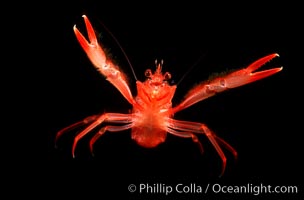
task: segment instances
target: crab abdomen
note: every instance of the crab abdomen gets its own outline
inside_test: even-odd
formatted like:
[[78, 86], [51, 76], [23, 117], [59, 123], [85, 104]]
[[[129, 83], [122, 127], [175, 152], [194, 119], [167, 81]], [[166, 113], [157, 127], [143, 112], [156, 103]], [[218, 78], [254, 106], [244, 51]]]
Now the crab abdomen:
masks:
[[167, 134], [168, 133], [164, 130], [157, 127], [147, 126], [143, 126], [139, 127], [136, 127], [132, 128], [132, 139], [134, 139], [137, 143], [139, 145], [146, 148], [152, 148], [157, 146], [165, 141]]

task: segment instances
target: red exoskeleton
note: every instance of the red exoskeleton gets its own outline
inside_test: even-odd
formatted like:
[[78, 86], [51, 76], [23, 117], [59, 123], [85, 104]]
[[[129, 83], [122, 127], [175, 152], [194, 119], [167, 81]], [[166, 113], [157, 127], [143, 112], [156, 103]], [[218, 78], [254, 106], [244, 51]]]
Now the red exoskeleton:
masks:
[[73, 158], [77, 142], [87, 134], [105, 122], [113, 124], [104, 126], [94, 135], [90, 141], [90, 150], [93, 151], [93, 146], [97, 139], [107, 131], [112, 132], [122, 131], [128, 129], [132, 129], [131, 137], [141, 146], [148, 148], [152, 148], [157, 146], [166, 140], [167, 133], [180, 137], [187, 138], [192, 138], [193, 142], [197, 143], [201, 151], [203, 151], [203, 147], [197, 136], [199, 134], [205, 135], [212, 144], [220, 157], [222, 161], [222, 169], [221, 174], [223, 174], [226, 166], [226, 158], [220, 146], [222, 146], [227, 149], [236, 157], [237, 153], [235, 149], [218, 136], [203, 123], [177, 120], [173, 118], [174, 114], [220, 92], [247, 84], [272, 75], [282, 70], [282, 67], [269, 69], [263, 71], [253, 72], [278, 55], [275, 53], [264, 57], [250, 64], [247, 68], [236, 71], [222, 77], [218, 77], [214, 79], [199, 84], [189, 91], [182, 102], [172, 108], [172, 99], [175, 93], [176, 85], [171, 85], [167, 82], [171, 77], [170, 72], [163, 73], [161, 64], [156, 65], [156, 69], [153, 73], [150, 69], [146, 70], [145, 75], [147, 78], [144, 82], [136, 81], [137, 93], [136, 98], [132, 95], [124, 74], [120, 70], [106, 55], [103, 49], [98, 43], [94, 30], [88, 18], [84, 14], [83, 16], [88, 34], [89, 41], [88, 42], [75, 26], [73, 28], [78, 41], [90, 60], [97, 69], [113, 86], [117, 88], [124, 97], [133, 107], [132, 112], [127, 114], [121, 113], [106, 113], [99, 115], [90, 116], [83, 120], [75, 123], [59, 131], [56, 136], [56, 141], [63, 134], [77, 127], [87, 125], [74, 139], [72, 150]]

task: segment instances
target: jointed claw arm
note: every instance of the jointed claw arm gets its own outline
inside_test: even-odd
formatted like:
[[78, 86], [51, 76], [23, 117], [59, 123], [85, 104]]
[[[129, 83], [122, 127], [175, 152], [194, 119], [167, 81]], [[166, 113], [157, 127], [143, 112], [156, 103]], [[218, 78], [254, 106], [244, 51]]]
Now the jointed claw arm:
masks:
[[88, 18], [84, 15], [83, 16], [88, 34], [89, 41], [86, 40], [86, 39], [79, 31], [76, 27], [76, 25], [74, 25], [73, 29], [78, 41], [95, 67], [105, 76], [107, 80], [113, 84], [127, 100], [130, 104], [134, 105], [135, 102], [125, 78], [124, 74], [120, 71], [118, 67], [113, 64], [106, 56], [105, 53], [101, 47], [98, 43], [94, 30]]
[[196, 103], [214, 95], [217, 93], [224, 91], [228, 89], [238, 87], [264, 78], [274, 74], [282, 70], [282, 67], [265, 70], [253, 73], [256, 70], [275, 57], [280, 56], [275, 53], [264, 57], [256, 61], [251, 64], [246, 68], [231, 73], [223, 77], [217, 78], [208, 82], [204, 82], [195, 87], [188, 93], [183, 101], [177, 106], [173, 108], [172, 113], [175, 113], [188, 107]]

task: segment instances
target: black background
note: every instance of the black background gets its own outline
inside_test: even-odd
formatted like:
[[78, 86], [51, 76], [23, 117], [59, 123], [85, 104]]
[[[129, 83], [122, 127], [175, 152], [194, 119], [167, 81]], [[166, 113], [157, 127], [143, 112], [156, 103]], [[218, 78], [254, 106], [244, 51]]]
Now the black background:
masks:
[[[292, 73], [302, 65], [297, 56], [301, 54], [301, 48], [300, 15], [296, 5], [277, 5], [268, 6], [258, 3], [242, 5], [220, 4], [211, 6], [200, 3], [185, 2], [164, 4], [143, 2], [135, 4], [113, 2], [89, 1], [76, 1], [68, 6], [57, 3], [48, 17], [47, 43], [49, 48], [47, 67], [40, 69], [42, 83], [45, 83], [43, 109], [44, 114], [43, 127], [38, 134], [46, 137], [47, 152], [40, 150], [36, 160], [46, 160], [46, 165], [41, 174], [42, 180], [37, 183], [45, 186], [45, 194], [60, 197], [74, 198], [82, 195], [86, 199], [112, 199], [122, 194], [125, 199], [170, 199], [174, 195], [128, 193], [128, 184], [148, 183], [152, 185], [158, 183], [169, 185], [196, 183], [203, 186], [209, 183], [219, 183], [223, 185], [245, 185], [249, 183], [255, 185], [296, 185], [301, 192], [302, 167], [300, 165], [301, 152], [299, 136], [303, 131], [297, 128], [299, 119], [296, 114], [302, 115], [297, 93], [301, 92], [297, 87], [299, 81]], [[174, 118], [184, 120], [202, 122], [233, 146], [240, 155], [235, 163], [231, 152], [224, 150], [228, 160], [225, 174], [220, 179], [221, 161], [211, 144], [203, 135], [199, 137], [206, 151], [202, 156], [191, 140], [168, 135], [167, 141], [155, 149], [144, 149], [131, 140], [130, 130], [119, 133], [107, 133], [97, 141], [94, 149], [95, 157], [90, 154], [88, 144], [93, 134], [89, 134], [79, 142], [73, 159], [71, 153], [72, 143], [76, 132], [70, 132], [60, 138], [57, 149], [54, 148], [54, 139], [58, 130], [88, 116], [104, 112], [114, 112], [127, 113], [131, 107], [118, 91], [103, 78], [95, 69], [76, 40], [72, 27], [75, 23], [82, 33], [86, 33], [82, 17], [83, 13], [88, 16], [101, 41], [110, 52], [123, 71], [127, 74], [132, 92], [136, 94], [134, 77], [124, 56], [118, 46], [101, 25], [102, 22], [115, 36], [125, 50], [139, 80], [144, 81], [144, 71], [148, 68], [154, 69], [154, 59], [164, 59], [163, 70], [171, 73], [174, 81], [178, 82], [197, 60], [202, 57], [200, 61], [177, 87], [177, 91], [172, 104], [177, 105], [188, 91], [196, 84], [207, 79], [210, 74], [227, 70], [241, 68], [266, 55], [276, 52], [281, 55], [266, 65], [262, 69], [284, 66], [283, 71], [270, 77], [242, 87], [227, 91], [197, 104], [177, 114]], [[175, 194], [174, 198], [194, 199], [221, 198], [250, 197], [254, 195], [218, 194]], [[299, 198], [300, 194], [262, 195], [257, 197]]]

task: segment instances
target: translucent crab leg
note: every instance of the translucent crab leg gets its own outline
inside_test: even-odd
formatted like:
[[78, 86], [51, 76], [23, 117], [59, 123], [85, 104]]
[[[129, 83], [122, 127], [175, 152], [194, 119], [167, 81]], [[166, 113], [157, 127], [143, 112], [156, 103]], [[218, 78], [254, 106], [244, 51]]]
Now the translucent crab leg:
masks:
[[89, 41], [84, 37], [76, 27], [76, 25], [74, 25], [73, 29], [77, 39], [83, 49], [86, 53], [90, 60], [100, 73], [104, 75], [108, 81], [116, 87], [129, 103], [133, 105], [135, 104], [135, 100], [134, 100], [124, 74], [121, 72], [117, 66], [113, 64], [111, 60], [107, 58], [105, 53], [101, 46], [99, 45], [93, 28], [88, 18], [84, 14], [83, 16], [88, 34]]
[[236, 71], [222, 77], [219, 77], [210, 81], [204, 82], [198, 85], [191, 90], [189, 92], [186, 96], [184, 100], [177, 106], [172, 109], [172, 114], [184, 109], [196, 103], [214, 95], [217, 93], [225, 91], [225, 90], [237, 87], [259, 80], [272, 75], [282, 70], [282, 67], [269, 69], [263, 71], [253, 72], [275, 57], [280, 56], [275, 53], [264, 57], [250, 64], [247, 68]]
[[57, 134], [55, 138], [55, 147], [57, 147], [57, 142], [58, 140], [63, 134], [68, 132], [79, 127], [83, 126], [92, 122], [99, 116], [95, 115], [94, 116], [90, 116], [81, 121], [75, 123], [71, 125], [64, 128], [57, 132]]
[[75, 137], [72, 149], [72, 154], [74, 158], [75, 156], [75, 149], [77, 144], [80, 139], [84, 137], [84, 136], [95, 128], [102, 123], [106, 121], [109, 122], [124, 123], [128, 123], [132, 122], [132, 114], [128, 114], [110, 113], [105, 113], [99, 117], [91, 124], [81, 132]]
[[[74, 158], [75, 156], [75, 149], [78, 142], [78, 141], [95, 128], [104, 122], [121, 123], [125, 123], [123, 124], [129, 123], [131, 123], [127, 125], [117, 126], [118, 128], [116, 129], [124, 130], [127, 128], [132, 126], [132, 122], [133, 116], [132, 114], [108, 113], [106, 113], [99, 116], [95, 115], [87, 118], [82, 121], [73, 124], [59, 131], [56, 136], [55, 142], [55, 146], [58, 139], [61, 135], [73, 129], [86, 124], [91, 124], [83, 130], [75, 137], [74, 142], [72, 148], [72, 154]], [[113, 130], [111, 131], [115, 131], [113, 127]], [[95, 140], [97, 139], [95, 135]]]
[[[225, 147], [227, 149], [234, 155], [235, 159], [237, 159], [237, 151], [230, 145], [222, 139], [214, 134], [205, 124], [194, 122], [182, 121], [169, 118], [170, 119], [167, 119], [168, 126], [167, 124], [169, 134], [170, 133], [181, 137], [190, 137], [195, 133], [201, 134], [205, 134], [216, 150], [222, 161], [222, 170], [220, 176], [222, 176], [225, 170], [227, 161], [226, 157], [219, 144], [219, 143]], [[196, 142], [198, 141], [193, 140]]]
[[179, 137], [188, 138], [192, 138], [193, 142], [197, 143], [199, 147], [201, 153], [205, 152], [204, 151], [203, 147], [197, 136], [191, 132], [179, 131], [173, 129], [169, 127], [168, 126], [167, 132], [171, 134]]
[[107, 131], [112, 132], [117, 132], [129, 129], [133, 127], [133, 124], [126, 124], [128, 125], [116, 126], [106, 126], [100, 129], [99, 132], [94, 135], [90, 141], [90, 150], [92, 154], [93, 155], [94, 155], [93, 152], [93, 146], [94, 144], [99, 138], [100, 137]]
[[[167, 122], [168, 122], [168, 126], [173, 128], [177, 130], [195, 133], [201, 134], [206, 132], [202, 132], [202, 130], [209, 130], [211, 133], [211, 130], [207, 128], [207, 126], [201, 123], [195, 122], [185, 121], [177, 120], [170, 118], [169, 118]], [[235, 159], [237, 159], [237, 153], [235, 149], [229, 144], [221, 138], [216, 135], [213, 132], [213, 137], [222, 145], [227, 149], [234, 155]]]

